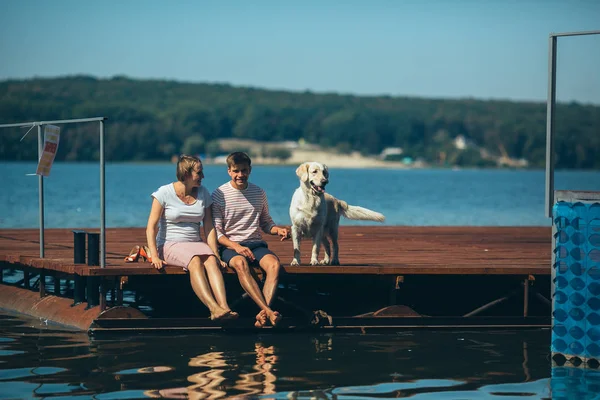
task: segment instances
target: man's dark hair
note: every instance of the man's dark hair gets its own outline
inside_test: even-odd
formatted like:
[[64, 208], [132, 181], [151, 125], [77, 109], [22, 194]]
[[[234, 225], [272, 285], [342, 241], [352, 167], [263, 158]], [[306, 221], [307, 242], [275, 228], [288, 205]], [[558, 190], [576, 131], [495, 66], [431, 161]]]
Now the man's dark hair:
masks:
[[234, 165], [242, 165], [247, 164], [245, 165], [251, 166], [251, 160], [249, 156], [244, 152], [234, 152], [230, 154], [229, 155], [226, 160], [228, 168], [230, 168]]

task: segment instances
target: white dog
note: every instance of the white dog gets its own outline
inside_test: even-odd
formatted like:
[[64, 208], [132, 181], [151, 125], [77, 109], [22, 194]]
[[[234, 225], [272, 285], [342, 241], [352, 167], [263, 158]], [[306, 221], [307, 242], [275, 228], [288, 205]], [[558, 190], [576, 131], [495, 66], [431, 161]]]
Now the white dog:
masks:
[[[323, 164], [316, 162], [307, 162], [302, 164], [297, 168], [296, 173], [300, 180], [300, 186], [293, 194], [290, 207], [290, 216], [292, 224], [292, 235], [294, 250], [294, 257], [291, 263], [292, 266], [300, 265], [300, 245], [301, 237], [307, 236], [312, 238], [313, 244], [310, 265], [339, 265], [338, 246], [338, 230], [340, 215], [353, 220], [367, 220], [383, 222], [385, 217], [381, 214], [362, 207], [348, 205], [345, 201], [339, 200], [325, 192], [325, 187], [329, 180], [328, 168]], [[325, 255], [322, 261], [318, 262], [318, 255], [322, 240], [324, 245]], [[327, 236], [332, 240], [333, 254], [331, 252], [330, 246]]]

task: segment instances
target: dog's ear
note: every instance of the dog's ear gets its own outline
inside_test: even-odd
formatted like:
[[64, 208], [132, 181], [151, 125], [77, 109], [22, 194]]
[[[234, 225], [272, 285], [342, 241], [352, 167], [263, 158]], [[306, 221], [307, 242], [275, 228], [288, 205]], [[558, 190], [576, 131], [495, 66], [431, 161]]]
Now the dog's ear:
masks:
[[308, 175], [309, 163], [307, 162], [302, 164], [297, 168], [296, 173], [296, 174], [302, 182], [307, 181], [308, 179]]

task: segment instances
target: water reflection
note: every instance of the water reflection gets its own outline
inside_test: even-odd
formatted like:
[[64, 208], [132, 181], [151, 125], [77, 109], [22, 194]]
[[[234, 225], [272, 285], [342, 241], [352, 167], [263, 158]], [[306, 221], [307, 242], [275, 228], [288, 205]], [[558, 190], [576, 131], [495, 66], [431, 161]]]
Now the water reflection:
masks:
[[[405, 331], [389, 334], [301, 334], [291, 333], [134, 336], [92, 340], [85, 334], [61, 331], [51, 327], [38, 327], [30, 322], [0, 314], [0, 399], [13, 398], [88, 396], [99, 399], [152, 398], [218, 399], [235, 397], [258, 398], [390, 398], [394, 397], [429, 398], [509, 398], [514, 397], [545, 398], [548, 391], [551, 369], [549, 354], [550, 332], [546, 330], [520, 331]], [[591, 391], [598, 388], [597, 381], [591, 382], [581, 389]]]
[[240, 379], [236, 381], [235, 388], [248, 395], [253, 394], [274, 394], [276, 390], [275, 383], [277, 379], [274, 373], [278, 358], [275, 352], [275, 346], [264, 347], [261, 343], [255, 343], [256, 362], [252, 368], [255, 372], [244, 373], [240, 374]]
[[274, 345], [265, 347], [262, 343], [256, 342], [254, 346], [255, 363], [251, 366], [251, 371], [246, 372], [246, 366], [236, 364], [235, 359], [228, 359], [223, 352], [213, 351], [191, 358], [188, 365], [196, 369], [200, 368], [205, 370], [190, 375], [187, 379], [192, 385], [184, 387], [145, 391], [145, 395], [152, 398], [178, 398], [201, 399], [218, 399], [228, 397], [234, 392], [240, 396], [250, 396], [275, 394], [277, 377], [274, 373], [278, 359]]

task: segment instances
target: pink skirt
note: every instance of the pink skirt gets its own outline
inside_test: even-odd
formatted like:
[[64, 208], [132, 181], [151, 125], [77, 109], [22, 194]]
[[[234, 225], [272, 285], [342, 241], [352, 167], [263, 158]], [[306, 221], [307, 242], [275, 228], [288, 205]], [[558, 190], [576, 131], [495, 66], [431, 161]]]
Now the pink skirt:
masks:
[[165, 242], [165, 244], [159, 248], [159, 256], [171, 266], [180, 266], [186, 271], [190, 262], [194, 256], [210, 256], [214, 254], [210, 247], [204, 242]]

